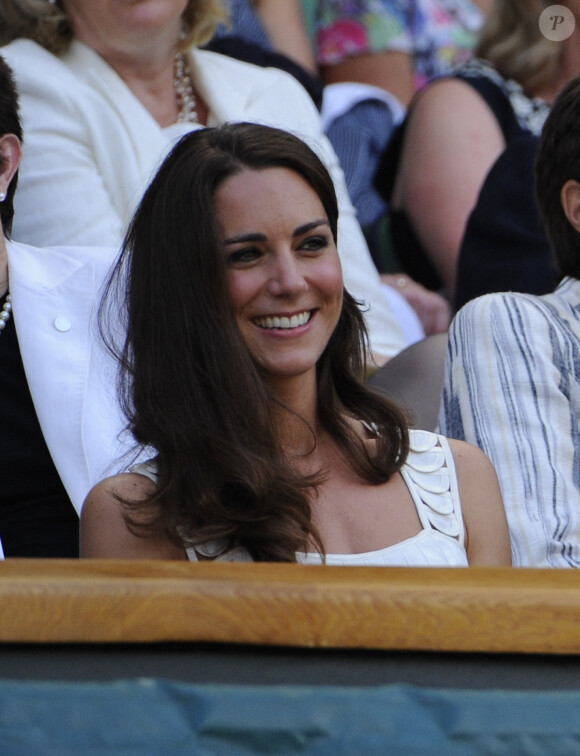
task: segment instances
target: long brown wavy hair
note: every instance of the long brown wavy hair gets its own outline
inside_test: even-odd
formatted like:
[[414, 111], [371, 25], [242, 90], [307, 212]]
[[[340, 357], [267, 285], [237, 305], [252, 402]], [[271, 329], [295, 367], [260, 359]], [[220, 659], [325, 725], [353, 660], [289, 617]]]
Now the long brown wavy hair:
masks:
[[[116, 352], [121, 365], [120, 394], [136, 442], [155, 451], [159, 473], [157, 490], [148, 502], [125, 502], [128, 526], [135, 532], [163, 531], [178, 543], [197, 544], [220, 538], [230, 546], [243, 545], [256, 561], [295, 561], [295, 553], [312, 543], [323, 553], [324, 545], [312, 522], [310, 502], [325, 472], [305, 477], [290, 464], [278, 436], [272, 404], [275, 400], [254, 364], [237, 327], [228, 296], [225, 257], [213, 203], [216, 190], [226, 179], [244, 170], [282, 167], [296, 172], [315, 190], [325, 209], [336, 241], [338, 210], [333, 183], [323, 163], [304, 142], [282, 130], [244, 123], [199, 130], [182, 138], [162, 164], [134, 216], [101, 308], [102, 330], [107, 335], [120, 329], [127, 336]], [[356, 472], [371, 485], [385, 482], [402, 464], [408, 454], [408, 423], [398, 407], [364, 387], [366, 340], [364, 318], [355, 300], [346, 291], [339, 321], [317, 365], [319, 419]], [[377, 436], [377, 453], [371, 456], [361, 438], [351, 428], [348, 415], [371, 425]], [[152, 515], [146, 527], [141, 523], [147, 504]]]

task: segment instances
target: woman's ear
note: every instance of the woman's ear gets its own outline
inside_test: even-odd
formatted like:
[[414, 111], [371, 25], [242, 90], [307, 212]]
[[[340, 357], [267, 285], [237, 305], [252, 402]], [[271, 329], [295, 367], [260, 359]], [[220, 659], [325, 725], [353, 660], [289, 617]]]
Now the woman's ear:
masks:
[[0, 192], [6, 194], [10, 183], [19, 166], [21, 158], [21, 143], [17, 136], [13, 134], [5, 134], [0, 137]]
[[568, 220], [575, 230], [580, 234], [580, 183], [574, 179], [570, 179], [562, 186], [561, 193], [561, 203], [565, 214]]

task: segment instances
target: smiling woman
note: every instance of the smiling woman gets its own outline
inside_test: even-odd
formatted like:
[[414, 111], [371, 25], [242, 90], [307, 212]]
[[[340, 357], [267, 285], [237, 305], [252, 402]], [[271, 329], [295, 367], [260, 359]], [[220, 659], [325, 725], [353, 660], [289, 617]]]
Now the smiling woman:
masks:
[[284, 131], [248, 123], [200, 131], [183, 138], [161, 166], [133, 219], [102, 307], [103, 327], [125, 307], [127, 337], [118, 350], [124, 384], [124, 404], [133, 435], [142, 446], [156, 451], [152, 459], [98, 485], [84, 503], [81, 524], [81, 555], [88, 557], [119, 557], [321, 562], [332, 564], [427, 565], [507, 564], [510, 560], [505, 518], [494, 471], [480, 451], [426, 432], [408, 430], [404, 415], [395, 405], [364, 387], [365, 328], [359, 305], [344, 288], [336, 246], [338, 210], [332, 179], [310, 147]]

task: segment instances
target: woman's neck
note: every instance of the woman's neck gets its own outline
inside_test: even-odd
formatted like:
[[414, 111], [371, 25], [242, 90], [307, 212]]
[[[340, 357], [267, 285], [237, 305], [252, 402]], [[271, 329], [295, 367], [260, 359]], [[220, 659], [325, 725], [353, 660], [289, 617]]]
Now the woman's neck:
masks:
[[316, 381], [315, 377], [307, 376], [291, 380], [269, 381], [270, 389], [276, 400], [273, 404], [273, 410], [282, 446], [287, 452], [289, 456], [301, 456], [311, 451], [315, 445], [319, 430], [318, 403]]
[[117, 39], [110, 40], [92, 35], [89, 29], [83, 34], [83, 28], [78, 29], [77, 38], [90, 47], [118, 74], [131, 91], [162, 127], [167, 126], [177, 121], [178, 109], [174, 85], [174, 70], [179, 28], [172, 26], [146, 34], [142, 33], [131, 38], [123, 36], [121, 42]]
[[123, 54], [117, 55], [102, 56], [105, 60], [122, 79], [135, 96], [162, 127], [170, 125], [177, 120], [178, 108], [174, 84], [175, 48], [170, 46], [165, 46], [163, 51], [151, 56], [128, 56]]
[[175, 53], [173, 52], [163, 63], [159, 62], [153, 66], [150, 61], [144, 65], [132, 63], [128, 65], [109, 63], [124, 81], [128, 87], [135, 96], [162, 127], [169, 126], [177, 120], [178, 114], [178, 108], [174, 84]]

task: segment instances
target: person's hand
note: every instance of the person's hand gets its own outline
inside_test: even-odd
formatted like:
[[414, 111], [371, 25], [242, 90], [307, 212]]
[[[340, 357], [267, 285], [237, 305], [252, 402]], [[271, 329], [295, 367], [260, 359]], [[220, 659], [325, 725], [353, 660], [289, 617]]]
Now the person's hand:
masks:
[[449, 302], [439, 294], [426, 288], [405, 274], [381, 274], [382, 282], [396, 289], [406, 300], [416, 313], [424, 329], [425, 335], [433, 334], [448, 331], [451, 317], [451, 310]]

